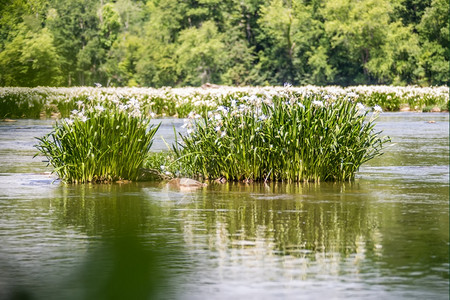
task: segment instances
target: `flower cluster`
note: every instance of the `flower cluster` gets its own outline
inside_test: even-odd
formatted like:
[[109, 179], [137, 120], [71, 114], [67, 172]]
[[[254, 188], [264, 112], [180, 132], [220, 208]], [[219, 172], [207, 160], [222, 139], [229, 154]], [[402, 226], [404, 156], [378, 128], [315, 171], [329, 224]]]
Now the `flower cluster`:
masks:
[[[448, 107], [449, 99], [449, 92], [447, 87], [420, 87], [362, 86], [346, 87], [328, 86], [324, 87], [310, 86], [294, 87], [287, 84], [282, 87], [223, 87], [206, 89], [200, 88], [135, 88], [84, 87], [62, 88], [39, 87], [35, 88], [0, 88], [0, 107], [4, 117], [31, 117], [36, 118], [58, 114], [62, 117], [69, 117], [73, 109], [80, 110], [82, 104], [92, 106], [93, 102], [106, 108], [110, 102], [120, 105], [121, 109], [129, 111], [133, 116], [148, 115], [155, 117], [173, 116], [181, 118], [187, 118], [190, 112], [202, 115], [223, 105], [231, 106], [233, 100], [239, 99], [239, 105], [244, 105], [257, 106], [263, 102], [267, 104], [275, 97], [281, 97], [291, 104], [298, 102], [297, 98], [289, 96], [293, 93], [304, 98], [315, 98], [315, 106], [319, 108], [332, 103], [338, 99], [345, 98], [351, 101], [357, 101], [369, 107], [379, 106], [385, 111], [395, 111], [407, 106], [412, 110], [421, 110], [431, 106]], [[246, 108], [242, 106], [241, 111]]]
[[184, 170], [190, 170], [192, 175], [212, 179], [223, 177], [229, 180], [284, 180], [288, 181], [351, 180], [361, 164], [379, 154], [382, 147], [386, 140], [377, 136], [372, 130], [371, 124], [382, 110], [381, 106], [374, 106], [370, 119], [365, 118], [369, 111], [363, 104], [354, 102], [356, 96], [343, 94], [339, 96], [325, 94], [320, 97], [313, 93], [297, 93], [287, 87], [278, 94], [252, 94], [230, 99], [203, 115], [191, 113], [185, 121], [186, 134], [181, 136], [182, 142], [178, 144], [181, 148], [176, 148], [177, 159], [185, 165]]

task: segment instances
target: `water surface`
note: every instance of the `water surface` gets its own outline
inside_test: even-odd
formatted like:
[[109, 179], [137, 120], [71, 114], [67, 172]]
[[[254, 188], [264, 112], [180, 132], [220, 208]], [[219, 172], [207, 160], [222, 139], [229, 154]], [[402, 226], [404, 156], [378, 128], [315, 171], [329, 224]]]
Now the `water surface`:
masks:
[[[363, 166], [354, 182], [344, 183], [247, 185], [243, 184], [212, 185], [200, 190], [187, 192], [168, 188], [158, 183], [141, 183], [98, 185], [64, 185], [50, 175], [42, 157], [33, 158], [35, 138], [51, 131], [51, 121], [29, 120], [0, 124], [0, 299], [18, 296], [34, 299], [219, 299], [362, 299], [449, 299], [449, 139], [448, 114], [384, 113], [376, 126], [392, 139], [392, 146], [386, 149], [385, 154]], [[180, 131], [183, 120], [165, 119], [154, 143], [154, 150], [164, 150], [166, 146], [160, 136], [169, 144], [173, 142], [173, 127]]]

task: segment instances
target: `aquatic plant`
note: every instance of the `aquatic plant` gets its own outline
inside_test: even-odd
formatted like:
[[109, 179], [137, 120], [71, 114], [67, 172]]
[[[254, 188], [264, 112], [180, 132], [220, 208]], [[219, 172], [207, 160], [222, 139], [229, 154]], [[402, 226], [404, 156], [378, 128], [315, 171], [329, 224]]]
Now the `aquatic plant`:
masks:
[[352, 87], [348, 87], [344, 90], [358, 94], [358, 100], [368, 106], [379, 105], [386, 111], [398, 111], [403, 106], [409, 107], [410, 110], [417, 111], [423, 111], [425, 107], [438, 107], [444, 110], [448, 110], [449, 100], [449, 92], [448, 87], [443, 86], [437, 87], [428, 87], [408, 86], [404, 87], [382, 86], [356, 86]]
[[183, 166], [176, 156], [174, 152], [172, 150], [167, 151], [150, 152], [144, 163], [144, 171], [142, 175], [144, 179], [160, 179], [164, 180], [171, 179], [175, 177], [182, 177], [188, 174], [183, 168]]
[[87, 182], [108, 182], [121, 179], [132, 180], [138, 180], [140, 170], [153, 142], [153, 138], [160, 125], [150, 127], [150, 119], [141, 114], [139, 102], [132, 99], [125, 104], [118, 102], [105, 101], [101, 99], [92, 99], [90, 106], [79, 102], [79, 109], [72, 111], [71, 117], [57, 122], [52, 132], [42, 138], [38, 138], [39, 142], [36, 146], [40, 153], [47, 157], [48, 163], [54, 167], [54, 172], [62, 179], [68, 182], [82, 183]]
[[[72, 110], [77, 109], [80, 104], [89, 105], [93, 99], [105, 99], [109, 101], [120, 100], [123, 104], [133, 99], [139, 102], [141, 111], [145, 114], [155, 117], [171, 116], [185, 118], [191, 112], [203, 114], [233, 99], [254, 95], [269, 97], [285, 91], [285, 87], [230, 87], [222, 86], [218, 88], [163, 88], [159, 89], [147, 88], [111, 88], [83, 87], [61, 88], [40, 87], [36, 88], [12, 88], [8, 87], [0, 88], [0, 118], [35, 118], [52, 116], [63, 118], [69, 117]], [[397, 111], [401, 108], [406, 106], [415, 111], [421, 111], [426, 107], [437, 107], [448, 110], [449, 92], [447, 87], [423, 87], [361, 86], [343, 88], [334, 86], [319, 87], [315, 86], [303, 86], [301, 87], [289, 87], [290, 90], [299, 94], [336, 98], [352, 93], [357, 97], [359, 102], [367, 106], [379, 105], [386, 111]]]
[[10, 88], [0, 88], [0, 118], [31, 118], [35, 119], [39, 118], [41, 114], [45, 111], [45, 93], [43, 90], [39, 90], [27, 88], [22, 88], [12, 87]]
[[321, 97], [316, 94], [301, 94], [288, 89], [275, 95], [266, 97], [253, 96], [240, 98], [229, 103], [206, 115], [191, 114], [186, 125], [188, 134], [184, 135], [180, 134], [181, 140], [173, 147], [177, 157], [192, 176], [214, 179], [221, 177], [236, 181], [264, 181], [268, 180], [294, 182], [303, 181], [339, 181], [352, 180], [356, 172], [363, 163], [381, 154], [382, 147], [390, 139], [380, 137], [378, 132], [374, 131], [374, 120], [382, 108], [375, 105], [373, 113], [365, 109], [363, 105], [354, 101], [351, 94], [343, 97]]

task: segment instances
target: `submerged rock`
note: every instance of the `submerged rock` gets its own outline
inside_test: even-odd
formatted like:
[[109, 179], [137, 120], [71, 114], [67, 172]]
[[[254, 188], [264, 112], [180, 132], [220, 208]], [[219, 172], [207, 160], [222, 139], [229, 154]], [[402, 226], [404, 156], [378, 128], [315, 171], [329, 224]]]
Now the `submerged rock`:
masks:
[[127, 184], [133, 182], [129, 180], [119, 180], [117, 181], [116, 182], [116, 183], [123, 184]]
[[188, 178], [174, 178], [168, 182], [168, 184], [174, 186], [193, 187], [200, 187], [207, 186], [207, 184]]
[[225, 184], [227, 181], [225, 177], [221, 177], [216, 179], [213, 181], [220, 184]]
[[441, 112], [441, 109], [438, 107], [436, 106], [432, 108], [431, 111], [432, 112]]
[[197, 189], [203, 187], [207, 186], [207, 184], [188, 178], [174, 178], [167, 183], [167, 187], [177, 189], [181, 191], [189, 191]]

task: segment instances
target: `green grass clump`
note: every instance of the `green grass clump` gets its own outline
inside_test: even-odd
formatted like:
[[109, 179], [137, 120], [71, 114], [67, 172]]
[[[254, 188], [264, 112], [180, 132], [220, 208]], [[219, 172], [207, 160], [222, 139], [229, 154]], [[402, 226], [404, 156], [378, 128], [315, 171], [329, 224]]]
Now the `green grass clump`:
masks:
[[26, 118], [39, 119], [41, 114], [45, 112], [45, 106], [46, 96], [45, 91], [36, 89], [12, 87], [10, 88], [0, 88], [0, 118]]
[[38, 138], [40, 144], [36, 146], [40, 153], [47, 157], [49, 164], [55, 168], [55, 173], [62, 179], [68, 182], [78, 183], [95, 182], [109, 182], [119, 180], [138, 180], [140, 173], [140, 169], [143, 165], [152, 144], [154, 135], [160, 126], [150, 126], [150, 120], [141, 114], [139, 103], [135, 101], [130, 101], [126, 104], [121, 104], [108, 101], [100, 101], [92, 101], [92, 106], [83, 106], [78, 110], [74, 110], [70, 119], [65, 119], [56, 123], [52, 132], [42, 138]]
[[234, 181], [282, 181], [289, 182], [312, 181], [344, 181], [354, 179], [355, 173], [363, 163], [381, 154], [382, 147], [390, 139], [379, 137], [379, 132], [374, 131], [374, 120], [380, 109], [377, 105], [374, 114], [366, 111], [362, 105], [353, 101], [348, 96], [326, 100], [314, 94], [299, 94], [288, 90], [272, 97], [246, 96], [218, 108], [215, 112], [202, 116], [194, 116], [188, 126], [188, 135], [181, 135], [181, 140], [174, 148], [177, 158], [191, 175], [205, 179], [215, 179], [221, 177]]
[[402, 98], [394, 92], [373, 92], [370, 96], [365, 99], [364, 104], [368, 105], [369, 106], [373, 106], [377, 105], [383, 108], [383, 110], [388, 111], [399, 111], [402, 102]]

